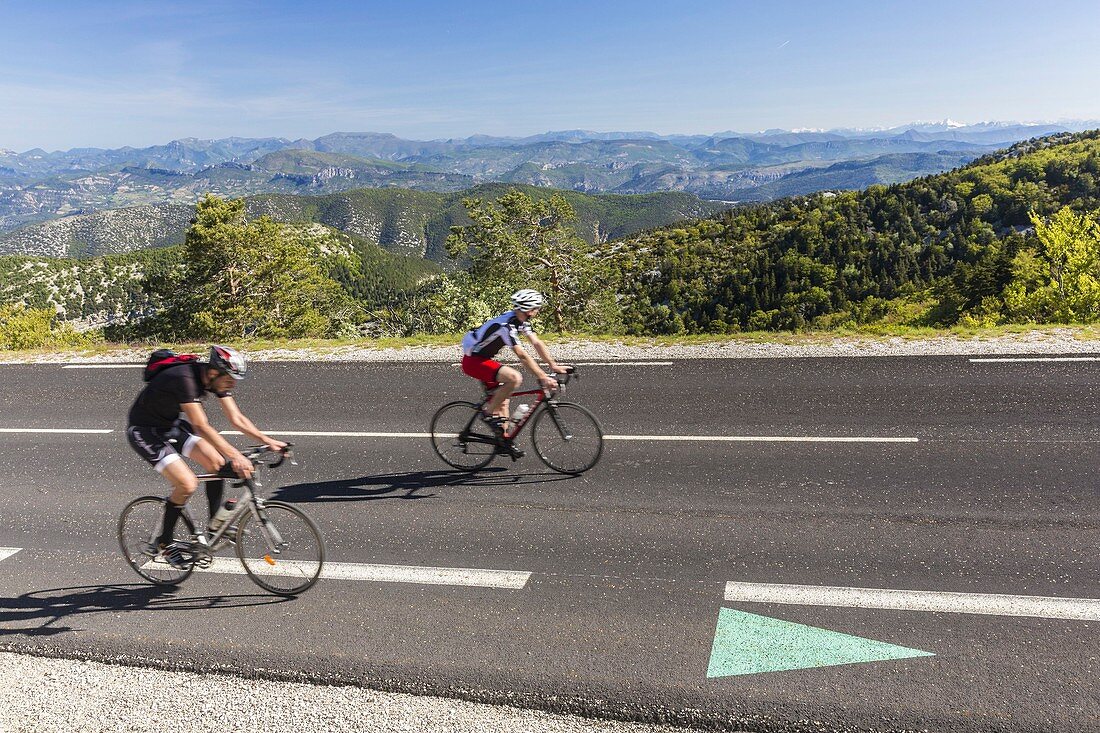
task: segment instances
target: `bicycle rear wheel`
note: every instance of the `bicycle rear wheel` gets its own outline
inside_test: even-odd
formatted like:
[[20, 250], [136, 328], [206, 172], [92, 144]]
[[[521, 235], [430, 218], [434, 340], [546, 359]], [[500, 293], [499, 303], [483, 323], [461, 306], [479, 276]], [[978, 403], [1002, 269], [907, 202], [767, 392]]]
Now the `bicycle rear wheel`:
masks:
[[475, 471], [486, 466], [493, 460], [496, 450], [495, 438], [489, 429], [478, 416], [478, 404], [462, 401], [447, 403], [434, 414], [431, 424], [431, 437], [434, 450], [444, 462], [457, 469], [467, 471]]
[[[153, 496], [144, 496], [131, 501], [123, 510], [118, 523], [118, 539], [123, 556], [134, 571], [149, 582], [159, 585], [174, 585], [183, 581], [194, 571], [193, 561], [184, 568], [175, 568], [159, 555], [156, 545], [163, 521], [165, 498]], [[187, 544], [194, 533], [194, 525], [187, 514], [181, 514], [172, 540]]]
[[278, 595], [293, 596], [308, 590], [318, 579], [324, 563], [324, 545], [318, 528], [306, 514], [292, 505], [277, 501], [265, 501], [259, 508], [260, 521], [256, 521], [252, 510], [244, 513], [238, 523], [236, 552], [248, 576], [263, 589]]
[[553, 470], [567, 474], [580, 474], [594, 467], [602, 454], [603, 440], [602, 430], [596, 417], [586, 409], [574, 403], [551, 401], [534, 417], [531, 440], [535, 452], [544, 463]]

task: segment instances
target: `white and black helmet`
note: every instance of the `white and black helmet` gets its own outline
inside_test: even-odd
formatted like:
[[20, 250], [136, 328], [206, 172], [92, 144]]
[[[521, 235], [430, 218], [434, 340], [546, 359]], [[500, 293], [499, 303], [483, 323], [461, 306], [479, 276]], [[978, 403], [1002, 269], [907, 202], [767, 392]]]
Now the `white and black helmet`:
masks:
[[542, 307], [544, 300], [542, 294], [535, 290], [531, 289], [521, 289], [512, 294], [511, 298], [511, 302], [515, 309], [523, 311], [530, 311]]
[[247, 366], [244, 357], [236, 350], [225, 346], [213, 345], [210, 350], [209, 365], [215, 369], [231, 376], [236, 380], [244, 379], [247, 370]]

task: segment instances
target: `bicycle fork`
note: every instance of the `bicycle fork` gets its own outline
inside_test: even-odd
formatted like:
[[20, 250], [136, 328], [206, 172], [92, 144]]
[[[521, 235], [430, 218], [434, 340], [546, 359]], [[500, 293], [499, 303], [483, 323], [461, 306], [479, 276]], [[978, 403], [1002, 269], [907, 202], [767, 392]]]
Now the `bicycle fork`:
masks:
[[262, 536], [268, 548], [269, 552], [263, 556], [264, 561], [273, 566], [277, 563], [271, 555], [279, 555], [286, 544], [274, 524], [270, 521], [264, 508], [264, 500], [254, 497], [251, 503], [251, 511]]
[[548, 402], [546, 408], [564, 440], [568, 441], [573, 439], [573, 436], [558, 413], [553, 404]]

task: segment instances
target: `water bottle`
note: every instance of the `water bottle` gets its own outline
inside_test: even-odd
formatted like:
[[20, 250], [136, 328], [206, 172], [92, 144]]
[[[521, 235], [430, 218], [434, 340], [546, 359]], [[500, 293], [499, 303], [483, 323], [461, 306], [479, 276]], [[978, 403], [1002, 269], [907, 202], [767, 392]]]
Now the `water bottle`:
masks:
[[519, 405], [514, 412], [513, 421], [517, 425], [525, 419], [531, 408], [529, 404], [524, 403]]
[[236, 499], [229, 499], [218, 510], [210, 520], [207, 530], [211, 533], [216, 533], [232, 514], [235, 509], [236, 503]]

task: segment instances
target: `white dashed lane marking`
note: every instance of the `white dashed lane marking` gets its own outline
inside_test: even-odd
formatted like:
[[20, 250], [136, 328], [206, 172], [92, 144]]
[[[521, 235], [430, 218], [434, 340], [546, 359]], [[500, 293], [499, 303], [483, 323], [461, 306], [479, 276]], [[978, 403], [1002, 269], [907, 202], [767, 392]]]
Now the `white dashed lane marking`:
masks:
[[1087, 621], [1100, 621], [1100, 599], [973, 593], [903, 590], [847, 587], [728, 582], [725, 591], [725, 601], [730, 602], [748, 602], [911, 611], [1031, 617]]
[[0, 547], [0, 561], [4, 560], [21, 551], [22, 548], [10, 547]]
[[[322, 569], [321, 578], [331, 580], [386, 582], [475, 587], [515, 590], [523, 589], [531, 576], [531, 572], [490, 569], [434, 567], [326, 562]], [[316, 564], [299, 561], [277, 561], [273, 566], [257, 562], [252, 565], [257, 574], [275, 576], [298, 576], [312, 574]], [[232, 558], [215, 558], [211, 566], [206, 568], [195, 568], [199, 572], [230, 574], [245, 574], [245, 569], [239, 560]], [[163, 567], [162, 563], [150, 561], [144, 567], [150, 569]]]

